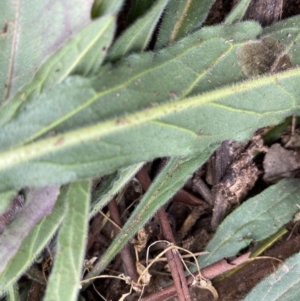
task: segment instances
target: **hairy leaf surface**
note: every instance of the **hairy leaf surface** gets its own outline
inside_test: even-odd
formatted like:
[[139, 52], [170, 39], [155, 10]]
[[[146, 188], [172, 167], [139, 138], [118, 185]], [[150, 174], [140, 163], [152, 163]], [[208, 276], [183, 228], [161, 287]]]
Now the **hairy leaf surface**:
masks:
[[[245, 30], [256, 34], [261, 30], [257, 24], [247, 22], [238, 25], [207, 28], [154, 55], [149, 52], [140, 56], [133, 55], [116, 66], [101, 68], [103, 77], [87, 79], [76, 77], [70, 78], [50, 92], [46, 92], [25, 106], [11, 122], [2, 127], [0, 134], [3, 151], [0, 158], [0, 171], [5, 173], [0, 184], [0, 189], [8, 189], [32, 184], [41, 185], [45, 183], [63, 183], [81, 178], [110, 173], [121, 167], [162, 156], [191, 155], [225, 139], [247, 139], [256, 129], [258, 124], [262, 126], [279, 123], [286, 115], [297, 113], [298, 103], [299, 87], [296, 83], [299, 77], [299, 68], [280, 73], [254, 79], [231, 86], [220, 88], [194, 97], [182, 99], [185, 95], [206, 91], [236, 80], [242, 79], [242, 74], [236, 61], [236, 49], [247, 36]], [[54, 130], [63, 133], [34, 142], [28, 143]], [[210, 39], [211, 35], [216, 32], [231, 40]], [[201, 58], [204, 53], [208, 53], [208, 58], [203, 57], [199, 64], [193, 63], [197, 56]], [[167, 77], [176, 74], [170, 82]], [[228, 69], [232, 71], [232, 77], [228, 76]], [[199, 37], [204, 41], [199, 45]]]
[[294, 255], [285, 261], [278, 270], [270, 275], [254, 288], [244, 300], [245, 301], [253, 301], [257, 300], [268, 301], [291, 301], [298, 300], [300, 295], [299, 292], [300, 276], [299, 278], [300, 260], [300, 253]]
[[260, 241], [272, 235], [292, 218], [293, 214], [299, 210], [298, 206], [300, 199], [300, 193], [299, 189], [300, 179], [286, 179], [266, 189], [258, 195], [246, 201], [235, 210], [222, 222], [213, 238], [205, 249], [211, 253], [199, 257], [200, 265], [204, 267], [217, 261], [223, 258], [236, 255], [238, 251], [248, 246], [251, 241]]
[[52, 209], [55, 204], [57, 197], [59, 193], [59, 186], [46, 186], [48, 187], [34, 188], [30, 188], [26, 197], [26, 202], [23, 209], [13, 221], [5, 227], [4, 231], [1, 235], [0, 246], [1, 253], [0, 254], [0, 274], [4, 269], [8, 262], [15, 254], [18, 250], [22, 242], [29, 233], [35, 224], [41, 220], [42, 218], [51, 213]]
[[0, 56], [0, 100], [6, 100], [16, 93], [21, 86], [28, 82], [39, 68], [46, 57], [48, 57], [56, 51], [64, 42], [85, 25], [90, 22], [91, 1], [73, 0], [66, 2], [62, 0], [55, 1], [43, 0], [18, 1], [8, 0], [1, 3], [0, 18], [0, 26], [1, 30], [0, 41], [0, 47], [1, 51]]
[[68, 187], [66, 187], [63, 193], [67, 203], [66, 213], [61, 227], [59, 231], [57, 245], [57, 251], [54, 264], [48, 283], [44, 300], [49, 301], [53, 300], [60, 301], [73, 301], [77, 300], [77, 295], [79, 290], [83, 264], [88, 226], [88, 214], [90, 195], [91, 181], [75, 182]]
[[135, 112], [121, 118], [116, 118], [29, 144], [2, 153], [0, 159], [1, 189], [11, 188], [12, 184], [24, 186], [33, 184], [40, 185], [44, 184], [70, 181], [99, 174], [107, 174], [121, 167], [145, 160], [150, 160], [156, 157], [168, 156], [189, 155], [205, 150], [209, 145], [216, 145], [224, 139], [233, 139], [237, 140], [248, 139], [256, 129], [258, 124], [262, 126], [279, 123], [288, 115], [295, 114], [300, 110], [297, 103], [300, 87], [296, 84], [300, 79], [300, 69], [296, 68], [282, 73], [259, 78], [236, 85], [227, 87], [186, 99], [170, 102]]
[[12, 99], [1, 108], [0, 113], [0, 125], [9, 121], [23, 103], [35, 98], [45, 90], [61, 82], [72, 73], [85, 75], [92, 74], [97, 71], [105, 56], [108, 48], [113, 38], [115, 23], [115, 18], [112, 16], [106, 16], [91, 23], [78, 32], [75, 36], [71, 38], [53, 55], [43, 64], [30, 83], [26, 84]]
[[275, 38], [287, 46], [286, 52], [288, 53], [291, 58], [293, 65], [300, 65], [300, 33], [299, 35], [300, 27], [300, 16], [296, 16], [279, 22], [277, 22], [263, 30], [263, 35], [267, 35]]
[[176, 1], [170, 1], [165, 14], [160, 30], [156, 47], [158, 49], [182, 38], [191, 33], [201, 26], [205, 19], [208, 14], [210, 8], [215, 1], [216, 0], [203, 0], [200, 2], [196, 0], [178, 0]]
[[[203, 92], [216, 87], [243, 79], [240, 69], [236, 61], [236, 50], [240, 43], [251, 37], [255, 38], [261, 31], [260, 25], [252, 22], [247, 22], [233, 26], [218, 26], [206, 28], [185, 39], [180, 42], [157, 53], [147, 53], [139, 55], [134, 55], [122, 61], [115, 66], [109, 64], [101, 69], [97, 77], [88, 79], [84, 78], [70, 78], [58, 87], [49, 90], [34, 99], [30, 99], [21, 106], [14, 107], [14, 103], [24, 102], [24, 93], [19, 94], [11, 100], [12, 105], [3, 107], [0, 114], [0, 125], [3, 124], [0, 131], [1, 149], [9, 148], [16, 143], [24, 143], [28, 138], [32, 140], [52, 130], [59, 125], [64, 123], [62, 127], [64, 131], [69, 127], [80, 126], [106, 119], [121, 113], [127, 113], [151, 105], [176, 99], [192, 93]], [[15, 118], [11, 121], [7, 121], [7, 115]], [[232, 74], [223, 75], [230, 68]], [[219, 40], [218, 36], [224, 37]]]
[[65, 204], [64, 199], [62, 199], [60, 195], [51, 213], [42, 219], [39, 223], [34, 226], [28, 235], [21, 244], [18, 249], [18, 250], [12, 258], [6, 265], [4, 270], [0, 275], [0, 295], [3, 295], [13, 283], [15, 283], [25, 272], [45, 247], [46, 245], [53, 236], [59, 227], [61, 222], [64, 217]]

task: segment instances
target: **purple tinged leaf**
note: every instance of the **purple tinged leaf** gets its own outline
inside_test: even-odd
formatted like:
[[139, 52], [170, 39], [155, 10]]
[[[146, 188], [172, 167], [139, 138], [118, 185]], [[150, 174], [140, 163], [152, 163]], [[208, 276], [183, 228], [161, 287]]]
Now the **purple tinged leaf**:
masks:
[[51, 213], [60, 191], [60, 186], [44, 186], [46, 187], [29, 188], [26, 197], [26, 202], [23, 208], [5, 228], [3, 233], [0, 236], [0, 273], [2, 272], [10, 260], [15, 254], [23, 241], [35, 225], [44, 217]]
[[18, 212], [20, 212], [22, 208], [23, 208], [25, 203], [25, 199], [23, 195], [19, 194], [15, 196], [10, 205], [5, 212], [1, 213], [0, 218], [0, 234], [2, 234], [6, 225], [10, 223], [10, 222]]
[[92, 1], [80, 0], [71, 0], [67, 1], [61, 0], [51, 1], [47, 0], [13, 1], [11, 0], [1, 1], [0, 24], [0, 64], [1, 68], [0, 81], [0, 99], [6, 100], [16, 93], [18, 89], [31, 79], [44, 60], [52, 54], [70, 38], [74, 34], [86, 25], [91, 22], [90, 15]]

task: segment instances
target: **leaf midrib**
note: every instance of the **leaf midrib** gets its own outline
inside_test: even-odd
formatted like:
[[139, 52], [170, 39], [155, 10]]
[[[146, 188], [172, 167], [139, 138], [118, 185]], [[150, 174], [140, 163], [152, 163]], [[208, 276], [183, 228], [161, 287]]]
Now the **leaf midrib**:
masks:
[[[199, 45], [194, 45], [187, 49], [176, 56], [152, 68], [149, 68], [140, 72], [132, 77], [128, 80], [120, 84], [99, 93], [95, 92], [95, 95], [89, 99], [88, 99], [82, 104], [78, 106], [73, 110], [63, 116], [63, 117], [56, 120], [33, 135], [22, 141], [21, 144], [22, 145], [29, 143], [47, 133], [64, 122], [68, 120], [88, 107], [92, 105], [95, 101], [120, 89], [123, 89], [130, 84], [140, 78], [150, 73], [160, 69], [174, 61], [178, 60], [188, 52], [193, 50], [195, 48], [199, 47]], [[187, 93], [190, 93], [193, 88], [203, 77], [212, 68], [213, 68], [217, 61], [213, 61], [209, 68], [200, 73], [197, 77], [185, 91], [184, 91], [182, 96], [186, 96]], [[223, 55], [227, 55], [228, 51], [232, 49], [232, 47], [237, 47], [241, 44], [229, 44], [229, 48], [227, 50]], [[205, 41], [200, 45], [203, 46], [213, 40], [221, 40], [218, 38], [214, 38]]]
[[15, 64], [16, 53], [17, 43], [17, 38], [19, 30], [20, 14], [20, 5], [21, 0], [18, 0], [15, 6], [16, 6], [13, 35], [12, 38], [11, 49], [9, 65], [8, 72], [8, 78], [6, 84], [5, 92], [3, 98], [4, 102], [7, 101], [10, 95], [11, 87], [12, 86], [13, 72]]
[[[133, 129], [140, 125], [162, 118], [177, 112], [201, 106], [210, 103], [216, 104], [219, 99], [233, 95], [238, 92], [246, 92], [255, 88], [259, 88], [272, 83], [279, 87], [278, 78], [283, 79], [291, 78], [299, 75], [300, 68], [296, 68], [284, 72], [280, 74], [275, 74], [240, 83], [233, 86], [228, 86], [196, 96], [163, 104], [155, 107], [147, 108], [143, 110], [129, 114], [125, 117], [117, 118], [78, 129], [49, 138], [3, 152], [0, 157], [0, 170], [8, 168], [26, 161], [34, 159], [52, 152], [56, 152], [79, 144], [93, 141], [97, 141], [104, 137], [124, 130]], [[247, 111], [248, 113], [263, 116], [275, 113], [273, 112], [265, 112], [261, 113], [252, 111]], [[291, 107], [277, 112], [285, 112], [297, 108], [294, 102]]]

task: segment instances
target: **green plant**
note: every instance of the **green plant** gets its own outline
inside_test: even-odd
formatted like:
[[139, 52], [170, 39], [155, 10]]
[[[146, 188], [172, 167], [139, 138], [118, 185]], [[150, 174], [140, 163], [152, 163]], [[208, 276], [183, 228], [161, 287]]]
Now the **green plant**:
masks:
[[[165, 156], [170, 159], [142, 199], [112, 245], [96, 264], [88, 277], [98, 274], [106, 267], [126, 243], [187, 180], [207, 159], [221, 142], [226, 139], [247, 140], [259, 128], [281, 123], [288, 115], [299, 114], [300, 76], [299, 16], [294, 17], [266, 28], [253, 21], [240, 22], [248, 4], [244, 0], [227, 18], [225, 24], [201, 27], [214, 1], [178, 1], [158, 0], [152, 5], [138, 6], [138, 1], [133, 1], [138, 15], [131, 15], [132, 24], [120, 35], [115, 37], [116, 17], [124, 2], [120, 0], [95, 1], [93, 12], [94, 20], [90, 20], [91, 2], [78, 0], [68, 1], [68, 9], [57, 3], [47, 11], [47, 1], [32, 1], [25, 4], [6, 1], [1, 4], [0, 21], [2, 28], [0, 41], [1, 85], [2, 104], [0, 114], [0, 198], [4, 213], [11, 198], [19, 189], [30, 187], [24, 211], [5, 227], [0, 244], [0, 284], [1, 294], [8, 292], [8, 298], [14, 300], [16, 291], [14, 285], [43, 249], [58, 229], [59, 254], [56, 258], [44, 300], [76, 300], [83, 263], [86, 232], [89, 219], [111, 199], [132, 177], [144, 162]], [[258, 40], [262, 37], [277, 39], [294, 67], [281, 73], [269, 73], [245, 80], [243, 64], [238, 62], [238, 51], [246, 51], [250, 40]], [[239, 227], [227, 227], [225, 223], [231, 223], [235, 218], [232, 214], [224, 222], [208, 247], [211, 253], [198, 261], [204, 266], [226, 256], [232, 256], [249, 244], [250, 238], [237, 243], [235, 235], [244, 237], [263, 208], [251, 212], [241, 206], [238, 210], [247, 210], [249, 222], [241, 218]], [[264, 223], [271, 226], [252, 233], [251, 239], [262, 240], [272, 235], [288, 221], [297, 210], [299, 180], [285, 180], [265, 191], [268, 201], [280, 194], [286, 214], [274, 223], [274, 219], [283, 208], [264, 202], [274, 209], [263, 215]], [[95, 195], [90, 205], [91, 178], [110, 174]], [[145, 51], [163, 14], [154, 52]], [[38, 204], [40, 193], [48, 194], [45, 204]], [[296, 254], [290, 261], [295, 266], [299, 265]], [[58, 277], [68, 271], [63, 283]], [[288, 288], [286, 293], [294, 296], [294, 289]], [[287, 203], [285, 198], [291, 198], [293, 202]], [[256, 198], [266, 197], [262, 194]]]

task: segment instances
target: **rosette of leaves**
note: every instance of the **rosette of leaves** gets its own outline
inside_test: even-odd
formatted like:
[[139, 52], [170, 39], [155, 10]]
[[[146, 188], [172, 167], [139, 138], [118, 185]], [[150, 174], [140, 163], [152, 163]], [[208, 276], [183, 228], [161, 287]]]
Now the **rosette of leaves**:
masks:
[[[89, 219], [109, 201], [135, 174], [144, 162], [167, 156], [170, 160], [139, 203], [113, 243], [95, 265], [88, 277], [100, 273], [129, 240], [186, 181], [198, 167], [202, 165], [222, 141], [227, 139], [242, 140], [249, 139], [258, 128], [278, 124], [291, 114], [298, 114], [300, 68], [296, 67], [300, 57], [298, 16], [265, 29], [255, 22], [240, 22], [244, 9], [232, 10], [230, 23], [211, 26], [202, 26], [214, 1], [177, 1], [159, 0], [143, 5], [133, 0], [128, 25], [117, 29], [117, 22], [124, 10], [125, 1], [117, 0], [91, 2], [79, 0], [50, 2], [33, 0], [28, 3], [5, 1], [1, 4], [0, 16], [1, 34], [0, 74], [2, 103], [0, 113], [0, 177], [1, 213], [11, 212], [14, 198], [22, 188], [26, 190], [24, 207], [5, 223], [1, 239], [0, 292], [10, 300], [18, 298], [18, 279], [24, 275], [55, 234], [58, 250], [45, 292], [45, 300], [76, 300], [79, 290]], [[260, 54], [271, 47], [269, 41], [279, 46], [271, 62], [263, 61], [263, 68], [253, 73], [242, 54], [250, 50]], [[291, 68], [280, 73], [272, 69], [273, 64], [283, 53]], [[263, 239], [276, 232], [296, 209], [292, 206], [289, 215], [256, 239]], [[91, 179], [109, 174], [98, 189], [91, 194]], [[221, 257], [222, 249], [215, 247], [213, 261]], [[229, 252], [233, 256], [245, 245], [238, 245]], [[212, 245], [220, 243], [217, 235]], [[250, 220], [255, 221], [254, 215], [249, 215]]]

